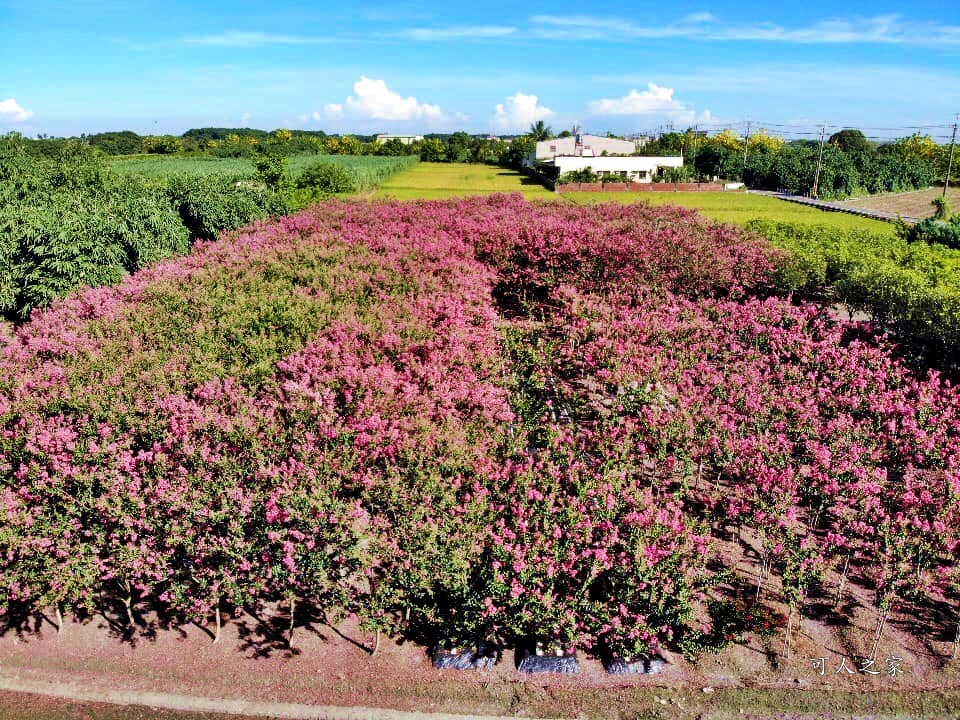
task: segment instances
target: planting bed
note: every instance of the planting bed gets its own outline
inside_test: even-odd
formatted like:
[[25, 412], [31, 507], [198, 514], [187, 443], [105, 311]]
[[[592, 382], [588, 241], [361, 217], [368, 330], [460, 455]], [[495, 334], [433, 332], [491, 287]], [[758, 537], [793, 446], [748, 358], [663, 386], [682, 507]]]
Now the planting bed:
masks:
[[740, 642], [763, 652], [744, 656], [738, 673], [806, 668], [808, 654], [870, 656], [880, 665], [899, 652], [931, 674], [947, 664], [957, 626], [960, 530], [960, 393], [939, 375], [908, 370], [869, 325], [841, 321], [823, 308], [776, 297], [783, 253], [743, 230], [710, 223], [689, 210], [645, 206], [532, 204], [517, 195], [418, 204], [333, 202], [199, 246], [189, 257], [160, 263], [114, 287], [77, 293], [0, 338], [0, 606], [6, 639], [100, 625], [131, 644], [178, 630], [230, 644], [266, 628], [265, 638], [245, 645], [256, 654], [294, 648], [345, 618], [370, 653], [395, 655], [399, 638], [427, 665], [427, 648], [533, 648], [588, 662], [671, 670]]

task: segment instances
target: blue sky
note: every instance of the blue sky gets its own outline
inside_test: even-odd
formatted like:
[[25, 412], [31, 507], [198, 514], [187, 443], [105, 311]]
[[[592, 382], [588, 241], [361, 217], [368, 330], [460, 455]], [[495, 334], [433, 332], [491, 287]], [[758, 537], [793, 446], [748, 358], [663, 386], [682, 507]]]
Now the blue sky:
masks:
[[75, 134], [117, 129], [179, 133], [199, 125], [323, 129], [329, 132], [521, 131], [540, 118], [557, 130], [578, 123], [588, 131], [644, 132], [664, 127], [743, 128], [747, 121], [788, 137], [802, 137], [819, 125], [863, 127], [868, 136], [895, 137], [919, 131], [948, 138], [953, 115], [960, 112], [960, 5], [954, 1], [916, 5], [886, 0], [840, 3], [815, 0], [800, 3], [608, 2], [519, 6], [499, 0], [462, 4], [243, 2], [100, 3], [87, 1], [26, 3], [0, 0], [0, 132]]

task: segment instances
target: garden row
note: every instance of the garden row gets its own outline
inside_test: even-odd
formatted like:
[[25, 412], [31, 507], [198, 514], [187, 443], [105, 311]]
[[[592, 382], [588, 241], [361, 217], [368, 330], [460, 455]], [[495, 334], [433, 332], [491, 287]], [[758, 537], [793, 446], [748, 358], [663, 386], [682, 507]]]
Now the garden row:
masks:
[[117, 174], [84, 145], [69, 146], [57, 160], [30, 157], [14, 138], [0, 138], [0, 315], [13, 319], [25, 319], [34, 307], [43, 307], [77, 287], [108, 285], [158, 260], [187, 252], [195, 239], [213, 239], [223, 231], [237, 228], [257, 219], [276, 216], [331, 195], [360, 191], [411, 164], [407, 158], [363, 158], [363, 162], [332, 163], [317, 159], [288, 178], [280, 158], [264, 157], [231, 173], [214, 167], [212, 172], [179, 173], [183, 164], [171, 163], [159, 177]]
[[879, 619], [911, 603], [947, 602], [954, 618], [959, 606], [960, 393], [936, 375], [915, 376], [864, 326], [837, 321], [817, 306], [768, 298], [782, 254], [756, 237], [673, 207], [532, 205], [515, 196], [413, 204], [331, 202], [198, 248], [191, 256], [162, 262], [112, 288], [87, 290], [59, 303], [0, 340], [0, 609], [12, 628], [39, 614], [119, 617], [133, 629], [145, 622], [221, 624], [223, 610], [277, 606], [288, 611], [291, 632], [302, 608], [320, 619], [355, 611], [366, 629], [460, 647], [535, 643], [565, 651], [578, 647], [608, 658], [652, 657], [664, 645], [689, 652], [718, 648], [766, 608], [730, 604], [748, 581], [715, 567], [717, 539], [725, 526], [736, 525], [766, 574], [774, 572], [791, 621], [803, 613], [808, 595], [820, 592], [829, 567], [874, 590]]
[[752, 220], [746, 226], [789, 253], [789, 260], [780, 264], [778, 284], [782, 289], [821, 299], [827, 298], [870, 313], [875, 322], [895, 330], [900, 341], [917, 346], [927, 360], [955, 367], [956, 354], [960, 348], [960, 250], [933, 242], [913, 241], [888, 233], [760, 220]]

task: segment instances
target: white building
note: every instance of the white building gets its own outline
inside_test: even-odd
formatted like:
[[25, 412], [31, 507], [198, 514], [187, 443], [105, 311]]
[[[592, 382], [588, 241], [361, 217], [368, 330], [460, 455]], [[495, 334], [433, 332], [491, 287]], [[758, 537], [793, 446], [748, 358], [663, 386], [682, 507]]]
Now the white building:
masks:
[[542, 166], [556, 166], [558, 175], [575, 170], [581, 170], [588, 167], [602, 177], [616, 177], [625, 182], [652, 182], [652, 178], [659, 172], [660, 168], [679, 167], [683, 165], [683, 157], [642, 157], [634, 154], [646, 143], [642, 140], [626, 140], [581, 134], [568, 137], [537, 142], [535, 152], [530, 153], [524, 162], [527, 167]]
[[588, 167], [603, 178], [617, 177], [624, 182], [652, 182], [653, 177], [663, 168], [683, 167], [683, 157], [602, 156], [598, 157], [578, 156], [556, 156], [551, 163], [556, 167], [559, 176], [571, 171], [582, 170]]
[[527, 157], [530, 167], [536, 162], [551, 160], [556, 156], [563, 155], [572, 156], [576, 155], [594, 157], [604, 155], [630, 155], [638, 151], [642, 144], [631, 140], [624, 140], [584, 134], [580, 134], [567, 137], [541, 141], [536, 144], [536, 152]]
[[398, 139], [404, 144], [408, 145], [424, 139], [422, 135], [408, 135], [386, 134], [378, 134], [376, 137], [376, 144], [382, 144], [394, 139]]

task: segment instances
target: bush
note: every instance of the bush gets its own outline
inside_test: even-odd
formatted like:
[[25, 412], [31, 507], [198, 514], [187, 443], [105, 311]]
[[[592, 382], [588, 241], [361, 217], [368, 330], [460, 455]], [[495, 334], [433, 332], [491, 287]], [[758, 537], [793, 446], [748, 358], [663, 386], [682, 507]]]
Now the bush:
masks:
[[[746, 225], [791, 254], [779, 265], [778, 283], [785, 289], [813, 296], [830, 295], [856, 309], [870, 311], [877, 321], [890, 324], [906, 339], [934, 345], [938, 351], [956, 347], [960, 342], [960, 251], [945, 244], [928, 244], [880, 233], [759, 220], [753, 220]], [[930, 227], [941, 221], [926, 221]]]
[[292, 196], [294, 206], [299, 207], [328, 198], [334, 195], [352, 193], [358, 191], [358, 185], [353, 174], [341, 164], [323, 161], [319, 161], [307, 167], [294, 181], [294, 190]]
[[26, 318], [34, 307], [42, 307], [79, 286], [113, 284], [126, 274], [164, 257], [187, 251], [190, 236], [158, 187], [146, 181], [119, 177], [100, 163], [87, 146], [69, 146], [57, 162], [25, 161], [9, 151], [0, 160], [0, 262], [3, 280], [0, 284], [0, 311], [9, 317]]
[[172, 178], [167, 182], [167, 193], [191, 236], [202, 239], [213, 239], [223, 231], [238, 228], [254, 220], [285, 212], [285, 206], [280, 197], [263, 184], [247, 178], [214, 175], [198, 177], [181, 176]]

